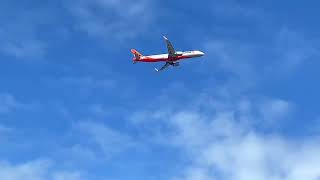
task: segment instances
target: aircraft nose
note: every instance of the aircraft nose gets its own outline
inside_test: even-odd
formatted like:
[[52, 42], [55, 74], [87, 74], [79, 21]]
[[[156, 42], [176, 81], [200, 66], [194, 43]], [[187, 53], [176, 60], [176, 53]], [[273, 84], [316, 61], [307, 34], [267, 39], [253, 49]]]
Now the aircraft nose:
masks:
[[199, 54], [202, 56], [206, 54], [204, 53], [200, 51], [199, 50]]

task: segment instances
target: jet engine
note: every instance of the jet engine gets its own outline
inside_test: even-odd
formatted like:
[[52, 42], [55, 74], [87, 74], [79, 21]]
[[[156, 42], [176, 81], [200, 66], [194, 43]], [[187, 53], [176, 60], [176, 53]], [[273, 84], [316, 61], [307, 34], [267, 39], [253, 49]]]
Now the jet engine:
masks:
[[179, 62], [176, 62], [172, 64], [175, 68], [176, 67], [180, 65]]

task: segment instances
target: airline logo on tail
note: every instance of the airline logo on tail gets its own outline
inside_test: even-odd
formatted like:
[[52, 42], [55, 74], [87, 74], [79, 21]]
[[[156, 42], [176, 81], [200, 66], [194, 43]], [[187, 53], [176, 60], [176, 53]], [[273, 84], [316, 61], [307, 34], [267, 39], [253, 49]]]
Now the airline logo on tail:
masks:
[[140, 60], [140, 59], [143, 55], [136, 50], [135, 49], [131, 49], [132, 54], [133, 52], [134, 58], [133, 60], [136, 61]]

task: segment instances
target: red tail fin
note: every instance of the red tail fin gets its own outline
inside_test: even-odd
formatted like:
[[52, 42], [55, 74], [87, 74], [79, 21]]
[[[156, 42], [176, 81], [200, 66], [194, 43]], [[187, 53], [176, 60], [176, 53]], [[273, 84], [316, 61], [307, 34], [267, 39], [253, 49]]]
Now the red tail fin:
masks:
[[140, 59], [143, 55], [136, 50], [135, 49], [131, 49], [132, 54], [133, 52], [134, 57], [134, 61], [136, 61]]

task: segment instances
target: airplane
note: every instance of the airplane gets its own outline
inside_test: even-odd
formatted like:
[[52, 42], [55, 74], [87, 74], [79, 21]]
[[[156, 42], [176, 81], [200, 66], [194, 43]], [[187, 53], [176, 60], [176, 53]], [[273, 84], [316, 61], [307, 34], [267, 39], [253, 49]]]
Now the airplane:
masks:
[[159, 69], [155, 68], [155, 71], [159, 72], [169, 67], [170, 65], [175, 67], [179, 66], [179, 62], [178, 61], [183, 59], [199, 57], [203, 56], [205, 54], [202, 52], [197, 50], [191, 51], [175, 51], [175, 50], [168, 38], [164, 36], [163, 37], [167, 46], [168, 52], [167, 54], [163, 54], [153, 55], [144, 56], [136, 50], [135, 49], [131, 49], [132, 54], [134, 55], [133, 62], [134, 64], [138, 62], [165, 62], [165, 64]]

